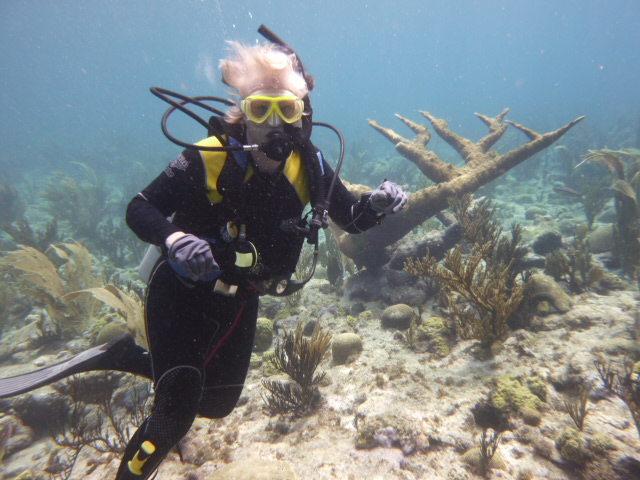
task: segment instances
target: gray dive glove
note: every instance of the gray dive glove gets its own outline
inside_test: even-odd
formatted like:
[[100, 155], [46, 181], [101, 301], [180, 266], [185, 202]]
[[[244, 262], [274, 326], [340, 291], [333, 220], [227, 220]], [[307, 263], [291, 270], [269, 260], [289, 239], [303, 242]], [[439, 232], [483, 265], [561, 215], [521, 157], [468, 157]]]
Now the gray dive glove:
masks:
[[194, 281], [202, 279], [215, 271], [219, 270], [219, 266], [215, 260], [208, 242], [193, 235], [189, 234], [185, 234], [172, 241], [168, 239], [167, 243], [171, 242], [168, 253], [169, 259], [177, 273]]
[[379, 214], [393, 214], [398, 212], [404, 207], [407, 202], [407, 197], [403, 190], [395, 183], [386, 180], [375, 190], [373, 190], [370, 196], [370, 206], [373, 211]]

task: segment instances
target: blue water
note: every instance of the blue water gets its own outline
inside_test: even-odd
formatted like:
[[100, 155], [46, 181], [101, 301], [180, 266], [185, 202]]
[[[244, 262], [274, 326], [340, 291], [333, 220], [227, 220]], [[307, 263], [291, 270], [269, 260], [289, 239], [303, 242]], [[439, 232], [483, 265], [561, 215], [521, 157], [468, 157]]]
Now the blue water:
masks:
[[[369, 118], [410, 135], [393, 115], [397, 113], [418, 122], [427, 122], [419, 113], [422, 109], [447, 120], [454, 131], [475, 140], [487, 133], [474, 112], [495, 116], [507, 107], [512, 110], [507, 118], [541, 132], [553, 130], [584, 114], [587, 118], [562, 139], [579, 138], [581, 151], [572, 151], [575, 160], [592, 148], [640, 146], [640, 0], [197, 0], [0, 0], [0, 194], [9, 181], [28, 202], [27, 217], [40, 232], [52, 214], [60, 214], [60, 240], [82, 240], [99, 260], [105, 276], [112, 270], [105, 259], [108, 255], [117, 267], [136, 266], [145, 248], [122, 223], [126, 202], [164, 169], [180, 150], [162, 135], [159, 121], [167, 106], [148, 92], [150, 86], [159, 86], [189, 95], [228, 95], [220, 81], [218, 62], [226, 53], [227, 39], [251, 43], [261, 40], [256, 28], [264, 23], [295, 48], [318, 85], [311, 95], [316, 120], [332, 123], [344, 133], [349, 153], [368, 150], [368, 165], [343, 170], [374, 188], [384, 175], [405, 185], [417, 186], [423, 178], [407, 160], [399, 159], [394, 170], [381, 161], [397, 155], [391, 145], [366, 124]], [[89, 193], [69, 212], [45, 200], [48, 182], [58, 182], [55, 170], [84, 181], [82, 162], [95, 171], [99, 184], [90, 183], [95, 199]], [[172, 130], [185, 141], [197, 141], [206, 134], [201, 126], [185, 118], [172, 120]], [[515, 182], [541, 178], [541, 169], [566, 164], [565, 158], [539, 163], [512, 182], [506, 192], [516, 191]], [[517, 192], [540, 202], [551, 195], [537, 183]], [[557, 212], [558, 226], [576, 221], [565, 214], [572, 207], [555, 203], [547, 213]], [[316, 142], [335, 161], [335, 140], [326, 134]], [[630, 322], [625, 297], [621, 297], [622, 316], [611, 321]], [[604, 431], [615, 431], [628, 420], [613, 419]], [[611, 342], [628, 343], [617, 326]], [[506, 219], [525, 208], [521, 205], [504, 211]], [[9, 202], [0, 200], [0, 213], [11, 210]], [[598, 177], [606, 174], [602, 165], [592, 165]], [[610, 301], [595, 313], [614, 311]], [[12, 311], [20, 313], [29, 302], [21, 301]], [[622, 442], [631, 437], [620, 429], [616, 437]], [[429, 148], [443, 148], [443, 142], [435, 138]], [[563, 171], [549, 181], [571, 177]], [[550, 223], [535, 224], [536, 234]], [[13, 314], [21, 328], [25, 321]], [[554, 362], [563, 360], [561, 348]]]
[[[392, 114], [398, 113], [421, 122], [420, 109], [447, 119], [458, 132], [478, 139], [484, 129], [472, 113], [496, 114], [506, 107], [512, 108], [508, 118], [541, 131], [552, 130], [580, 115], [587, 115], [586, 127], [603, 130], [624, 118], [637, 123], [640, 95], [640, 4], [637, 0], [481, 1], [323, 0], [312, 1], [182, 0], [81, 1], [77, 0], [5, 0], [0, 3], [0, 140], [3, 152], [0, 163], [6, 174], [16, 167], [24, 172], [31, 162], [54, 166], [71, 158], [75, 149], [83, 150], [84, 161], [108, 169], [112, 156], [136, 155], [155, 175], [178, 150], [161, 135], [158, 122], [166, 106], [147, 91], [155, 84], [190, 95], [225, 95], [216, 64], [225, 54], [225, 40], [254, 42], [260, 38], [255, 29], [263, 22], [295, 48], [318, 83], [312, 97], [316, 120], [333, 123], [344, 132], [348, 142], [365, 142], [386, 155], [394, 152], [366, 123], [367, 117], [403, 130]], [[197, 140], [204, 133], [198, 125], [175, 122], [177, 131], [189, 140]]]

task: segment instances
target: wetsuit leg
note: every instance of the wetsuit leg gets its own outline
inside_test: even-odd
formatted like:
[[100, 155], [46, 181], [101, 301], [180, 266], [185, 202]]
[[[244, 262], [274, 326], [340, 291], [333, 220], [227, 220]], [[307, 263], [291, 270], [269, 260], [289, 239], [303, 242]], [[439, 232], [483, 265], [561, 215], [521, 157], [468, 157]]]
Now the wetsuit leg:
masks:
[[238, 320], [237, 325], [224, 337], [217, 334], [208, 356], [209, 361], [205, 367], [204, 389], [202, 399], [198, 411], [199, 415], [209, 418], [223, 418], [232, 412], [241, 394], [249, 367], [254, 340], [258, 310], [258, 297], [254, 296], [243, 300], [244, 306], [235, 302], [231, 305], [236, 310], [233, 315], [234, 320], [238, 315], [239, 309], [243, 307], [243, 311]]
[[171, 449], [189, 430], [196, 416], [196, 408], [199, 403], [202, 390], [200, 373], [196, 368], [183, 366], [175, 368], [165, 373], [157, 383], [153, 412], [138, 429], [127, 446], [115, 480], [146, 479], [152, 474]]
[[[156, 393], [152, 413], [128, 443], [116, 480], [145, 479], [149, 476], [170, 450], [188, 431], [199, 409], [202, 393], [204, 363], [212, 347], [222, 341], [233, 325], [243, 301], [213, 293], [211, 284], [204, 283], [193, 286], [183, 283], [166, 263], [161, 262], [154, 272], [148, 289], [146, 305], [147, 329]], [[247, 310], [253, 319], [254, 327], [249, 328], [250, 338], [247, 342], [252, 345], [255, 326], [255, 312], [258, 308], [253, 306]], [[248, 318], [243, 314], [236, 326], [238, 335], [244, 331], [240, 323]], [[231, 363], [227, 366], [235, 370], [236, 357], [226, 356]], [[250, 355], [250, 349], [246, 359], [247, 366]], [[234, 331], [226, 337], [234, 336]], [[243, 362], [241, 368], [246, 373]]]

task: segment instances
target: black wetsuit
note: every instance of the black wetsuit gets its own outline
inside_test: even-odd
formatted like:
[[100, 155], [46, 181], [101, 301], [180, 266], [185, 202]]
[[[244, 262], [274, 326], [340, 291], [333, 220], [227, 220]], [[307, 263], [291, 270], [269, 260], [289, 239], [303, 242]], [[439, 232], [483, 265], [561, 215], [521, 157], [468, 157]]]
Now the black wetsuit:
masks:
[[[283, 171], [267, 177], [254, 171], [250, 176], [233, 154], [227, 155], [222, 169], [212, 183], [203, 154], [195, 150], [186, 150], [158, 177], [129, 203], [126, 222], [142, 240], [162, 247], [164, 255], [157, 263], [150, 280], [146, 301], [146, 320], [156, 394], [153, 412], [130, 440], [116, 479], [146, 479], [168, 452], [187, 433], [197, 413], [208, 418], [222, 418], [232, 411], [240, 395], [248, 369], [255, 333], [259, 294], [239, 273], [229, 269], [221, 233], [229, 221], [246, 223], [247, 239], [254, 244], [259, 254], [262, 268], [251, 275], [254, 280], [293, 273], [304, 239], [290, 227], [301, 220], [305, 207], [300, 190]], [[192, 282], [176, 274], [166, 259], [165, 239], [178, 230], [212, 241], [214, 256], [225, 272], [220, 279], [238, 285], [238, 292], [234, 297], [213, 293], [213, 282]], [[359, 200], [347, 190], [338, 178], [331, 201], [329, 215], [335, 223], [350, 233], [359, 233], [378, 223], [380, 219], [368, 211], [365, 195]], [[333, 175], [331, 168], [324, 162], [324, 181], [327, 189]], [[145, 441], [153, 444], [154, 450], [151, 454], [142, 448]], [[213, 187], [222, 199], [211, 193]]]

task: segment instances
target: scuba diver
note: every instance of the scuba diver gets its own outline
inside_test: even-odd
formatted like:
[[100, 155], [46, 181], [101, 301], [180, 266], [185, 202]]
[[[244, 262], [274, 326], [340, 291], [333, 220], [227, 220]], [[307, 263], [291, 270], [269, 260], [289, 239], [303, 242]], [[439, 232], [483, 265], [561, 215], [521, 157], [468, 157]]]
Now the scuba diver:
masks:
[[[237, 92], [237, 101], [228, 107], [223, 117], [213, 116], [208, 123], [210, 137], [186, 148], [164, 171], [130, 201], [126, 214], [127, 224], [140, 239], [153, 245], [143, 263], [148, 283], [145, 308], [148, 351], [134, 344], [131, 335], [87, 351], [61, 364], [0, 382], [0, 396], [21, 393], [81, 371], [114, 369], [148, 377], [153, 381], [155, 394], [152, 411], [129, 440], [115, 480], [147, 479], [190, 429], [197, 415], [217, 420], [231, 414], [242, 392], [254, 343], [260, 295], [287, 295], [300, 289], [307, 282], [291, 279], [305, 240], [315, 244], [314, 266], [317, 259], [317, 229], [327, 227], [327, 216], [344, 231], [356, 234], [378, 225], [386, 215], [400, 211], [408, 200], [401, 188], [386, 179], [378, 188], [357, 198], [349, 192], [310, 140], [313, 123], [309, 93], [315, 85], [293, 50], [270, 31], [261, 26], [270, 42], [249, 46], [230, 41], [230, 56], [220, 62], [223, 83]], [[169, 91], [157, 89], [154, 93], [181, 110], [190, 99], [180, 96], [182, 102], [167, 100]], [[308, 215], [303, 215], [307, 205], [312, 206]]]

